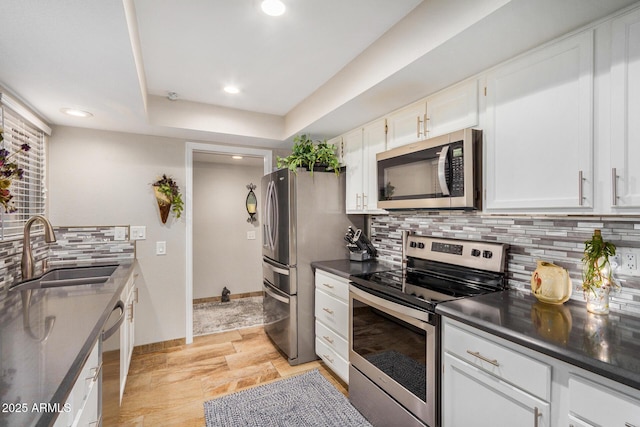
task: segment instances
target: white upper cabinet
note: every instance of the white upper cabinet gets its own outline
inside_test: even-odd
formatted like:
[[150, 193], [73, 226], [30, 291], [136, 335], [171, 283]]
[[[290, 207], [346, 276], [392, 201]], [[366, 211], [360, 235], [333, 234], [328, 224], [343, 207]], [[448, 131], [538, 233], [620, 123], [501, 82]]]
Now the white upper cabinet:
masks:
[[425, 133], [425, 120], [427, 116], [427, 109], [425, 99], [405, 107], [388, 115], [387, 120], [388, 129], [387, 142], [387, 149], [390, 149], [411, 143], [426, 138]]
[[382, 119], [347, 133], [342, 138], [344, 150], [344, 163], [346, 167], [346, 207], [347, 213], [384, 213], [385, 211], [377, 208], [377, 171], [376, 154], [385, 150], [386, 142], [386, 121]]
[[462, 129], [473, 127], [478, 125], [478, 83], [477, 79], [471, 79], [427, 98], [427, 111], [426, 130], [427, 138], [438, 136]]
[[607, 204], [617, 213], [626, 213], [632, 207], [636, 213], [640, 207], [640, 137], [640, 9], [615, 20], [612, 24], [611, 107], [611, 167], [609, 176], [611, 180], [611, 196]]
[[589, 30], [542, 48], [508, 63], [487, 74], [485, 139], [486, 145], [485, 177], [486, 181], [486, 207], [488, 211], [513, 210], [539, 211], [544, 210], [563, 210], [573, 212], [588, 212], [593, 205], [593, 85], [594, 54], [593, 31]]

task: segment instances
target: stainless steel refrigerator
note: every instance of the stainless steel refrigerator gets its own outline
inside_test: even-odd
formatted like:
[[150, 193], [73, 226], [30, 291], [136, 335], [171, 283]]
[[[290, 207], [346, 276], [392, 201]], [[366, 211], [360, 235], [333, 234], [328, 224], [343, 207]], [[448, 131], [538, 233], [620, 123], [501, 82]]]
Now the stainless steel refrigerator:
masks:
[[317, 359], [315, 351], [314, 298], [314, 276], [310, 263], [314, 261], [349, 258], [343, 237], [350, 223], [345, 212], [345, 178], [343, 172], [338, 178], [334, 173], [318, 172], [310, 173], [301, 169], [296, 175], [287, 169], [282, 169], [262, 177], [261, 190], [263, 207], [262, 216], [264, 315], [265, 332], [287, 357], [291, 366]]

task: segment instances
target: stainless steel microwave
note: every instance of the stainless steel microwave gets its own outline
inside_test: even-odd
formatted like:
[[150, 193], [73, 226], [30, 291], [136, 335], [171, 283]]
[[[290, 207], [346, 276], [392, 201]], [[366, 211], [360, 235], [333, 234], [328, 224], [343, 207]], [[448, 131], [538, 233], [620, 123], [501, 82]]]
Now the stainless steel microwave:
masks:
[[482, 131], [475, 129], [465, 129], [411, 144], [377, 154], [378, 207], [384, 209], [481, 209], [481, 193], [482, 171], [481, 167], [482, 149]]

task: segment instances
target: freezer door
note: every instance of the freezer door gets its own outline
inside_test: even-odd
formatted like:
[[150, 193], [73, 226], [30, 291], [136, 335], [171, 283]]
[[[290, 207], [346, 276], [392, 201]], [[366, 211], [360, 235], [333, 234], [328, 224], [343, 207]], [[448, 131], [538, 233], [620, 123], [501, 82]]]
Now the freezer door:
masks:
[[294, 295], [286, 295], [275, 288], [266, 280], [263, 281], [264, 299], [263, 305], [264, 317], [264, 328], [266, 333], [279, 348], [283, 352], [287, 355], [289, 360], [296, 359], [298, 355], [297, 338], [297, 322], [296, 309], [297, 297]]
[[297, 293], [297, 287], [296, 268], [291, 268], [286, 265], [280, 264], [266, 257], [263, 257], [263, 278], [280, 291], [288, 295], [293, 295]]
[[261, 188], [263, 204], [263, 255], [281, 264], [288, 265], [295, 265], [295, 254], [291, 218], [292, 208], [294, 204], [292, 188], [293, 178], [287, 169], [282, 169], [262, 177]]

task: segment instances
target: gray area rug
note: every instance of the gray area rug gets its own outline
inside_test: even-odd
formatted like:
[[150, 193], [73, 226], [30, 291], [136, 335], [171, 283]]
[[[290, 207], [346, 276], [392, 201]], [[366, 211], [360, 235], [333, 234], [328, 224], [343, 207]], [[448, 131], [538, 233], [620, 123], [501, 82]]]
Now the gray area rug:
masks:
[[194, 304], [193, 309], [193, 326], [194, 336], [205, 335], [220, 332], [262, 325], [263, 323], [263, 299], [260, 295], [256, 297], [251, 297], [235, 299], [225, 303], [217, 302]]
[[345, 396], [341, 393], [316, 369], [302, 374], [218, 398], [204, 403], [206, 427], [236, 427], [240, 426], [249, 427], [327, 427], [372, 426], [369, 422], [353, 407]]

